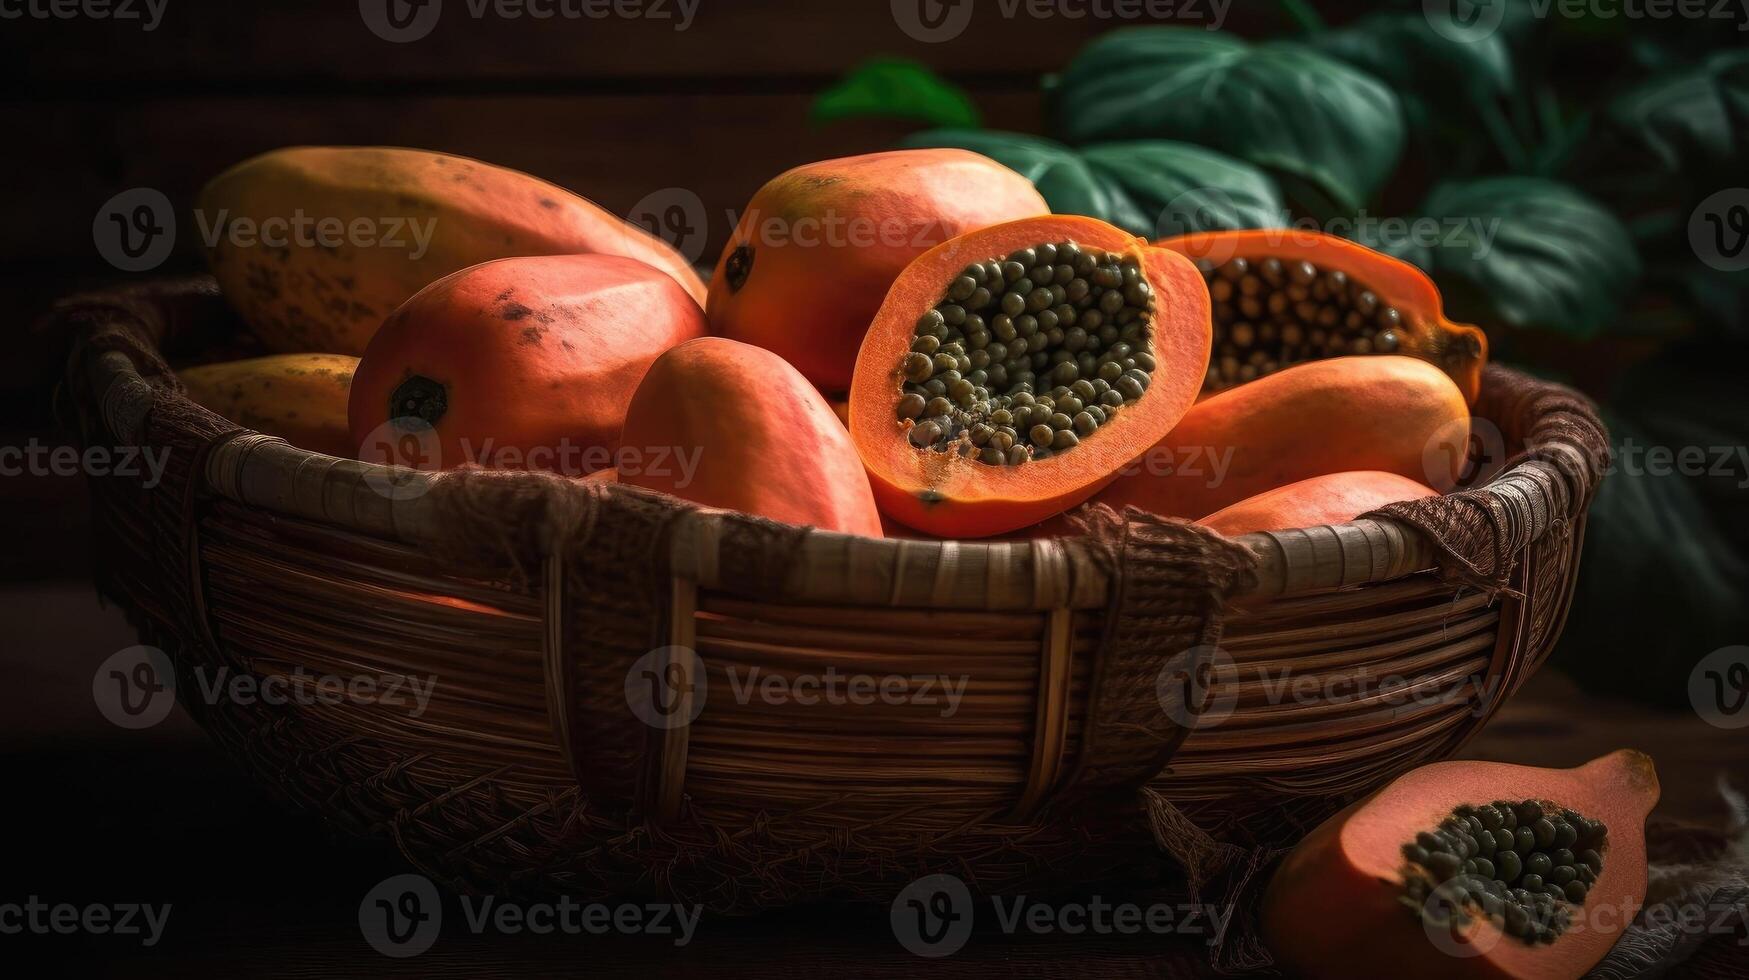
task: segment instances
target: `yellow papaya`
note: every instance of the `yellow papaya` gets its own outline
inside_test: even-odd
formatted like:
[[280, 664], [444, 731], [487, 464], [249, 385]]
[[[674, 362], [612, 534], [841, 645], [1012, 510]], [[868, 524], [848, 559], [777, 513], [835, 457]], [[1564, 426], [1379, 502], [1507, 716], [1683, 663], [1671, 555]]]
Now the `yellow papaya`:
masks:
[[354, 457], [356, 450], [349, 435], [348, 416], [349, 389], [359, 358], [346, 355], [322, 354], [283, 354], [189, 367], [178, 373], [190, 399], [211, 411], [264, 434], [279, 436], [299, 448], [344, 458]]

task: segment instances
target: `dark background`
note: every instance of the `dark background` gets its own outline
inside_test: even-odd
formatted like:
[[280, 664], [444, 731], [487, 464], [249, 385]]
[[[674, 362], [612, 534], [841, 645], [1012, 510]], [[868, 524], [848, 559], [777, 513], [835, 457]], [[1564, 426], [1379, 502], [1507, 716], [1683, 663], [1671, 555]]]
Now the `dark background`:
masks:
[[[33, 312], [63, 292], [119, 278], [93, 248], [91, 220], [110, 195], [137, 186], [161, 189], [185, 216], [201, 183], [234, 162], [275, 147], [303, 143], [375, 143], [443, 149], [538, 174], [624, 214], [648, 193], [675, 186], [697, 192], [709, 213], [706, 261], [718, 252], [737, 210], [768, 177], [801, 162], [884, 148], [911, 126], [872, 119], [810, 125], [811, 99], [852, 65], [876, 54], [918, 58], [967, 91], [991, 128], [1036, 132], [1042, 127], [1039, 75], [1059, 69], [1083, 42], [1121, 22], [1000, 17], [988, 1], [968, 32], [947, 44], [920, 44], [899, 31], [884, 0], [702, 0], [690, 31], [646, 20], [475, 20], [454, 0], [429, 38], [395, 46], [367, 30], [355, 2], [169, 0], [162, 24], [148, 34], [131, 21], [0, 20], [0, 130], [10, 135], [0, 171], [8, 205], [0, 241], [0, 306], [9, 318], [0, 384], [0, 445], [60, 439], [50, 402], [61, 359], [60, 338], [31, 332]], [[0, 959], [50, 974], [467, 974], [505, 970], [643, 974], [659, 969], [707, 975], [908, 973], [924, 966], [891, 941], [883, 908], [788, 912], [745, 923], [706, 922], [698, 944], [681, 951], [638, 940], [476, 941], [447, 935], [434, 951], [404, 964], [377, 956], [358, 938], [357, 901], [378, 880], [404, 869], [389, 845], [336, 840], [312, 820], [277, 810], [179, 714], [149, 732], [122, 732], [101, 719], [89, 694], [95, 664], [135, 640], [118, 611], [100, 606], [88, 582], [86, 505], [80, 478], [0, 478], [6, 544], [0, 550], [0, 760], [12, 791], [1, 813], [0, 903], [35, 894], [57, 902], [174, 902], [169, 934], [161, 948], [144, 952], [117, 938], [0, 936]], [[1625, 744], [1654, 753], [1667, 791], [1658, 816], [1718, 825], [1724, 817], [1713, 779], [1746, 766], [1744, 736], [1711, 728], [1692, 714], [1585, 696], [1560, 675], [1545, 670], [1465, 752], [1471, 756], [1566, 767]], [[937, 970], [964, 975], [1161, 975], [1163, 961], [1194, 962], [1196, 949], [1122, 941], [980, 938]], [[1632, 338], [1570, 353], [1557, 339], [1537, 339], [1584, 377], [1604, 379], [1639, 355]], [[1284, 5], [1237, 0], [1223, 27], [1249, 37], [1292, 30]], [[166, 273], [198, 271], [197, 233], [184, 224]], [[1605, 87], [1615, 64], [1578, 56], [1558, 70]], [[1318, 9], [1337, 23], [1372, 5], [1325, 1]]]

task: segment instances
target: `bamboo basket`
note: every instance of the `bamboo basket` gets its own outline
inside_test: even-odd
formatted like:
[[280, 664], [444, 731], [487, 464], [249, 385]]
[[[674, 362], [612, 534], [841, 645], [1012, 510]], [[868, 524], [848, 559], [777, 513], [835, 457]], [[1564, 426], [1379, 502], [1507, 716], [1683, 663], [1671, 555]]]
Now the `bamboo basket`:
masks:
[[[459, 889], [667, 896], [733, 912], [826, 898], [886, 900], [917, 875], [947, 870], [986, 890], [1207, 876], [1213, 852], [1282, 846], [1340, 806], [1412, 767], [1451, 755], [1546, 658], [1567, 614], [1587, 506], [1606, 462], [1603, 429], [1587, 402], [1561, 388], [1491, 367], [1476, 414], [1497, 426], [1512, 458], [1464, 491], [1341, 525], [1224, 539], [1188, 524], [1095, 512], [1086, 537], [997, 543], [856, 538], [707, 510], [630, 488], [533, 474], [419, 473], [312, 454], [222, 420], [186, 400], [158, 352], [208, 343], [238, 328], [204, 278], [68, 299], [51, 314], [74, 343], [61, 399], [88, 445], [139, 446], [169, 454], [163, 481], [93, 479], [99, 585], [177, 665], [179, 698], [210, 735], [266, 786], [350, 833], [387, 836], [424, 872]], [[965, 682], [957, 712], [917, 703], [824, 706], [737, 699], [733, 676], [817, 676], [831, 668], [845, 676], [945, 675]], [[435, 682], [424, 712], [374, 703], [241, 703], [200, 697], [199, 678], [224, 670], [257, 678], [410, 676]], [[690, 724], [659, 728], [642, 722], [626, 684], [639, 663], [665, 673]], [[1209, 680], [1173, 702], [1184, 675]]]

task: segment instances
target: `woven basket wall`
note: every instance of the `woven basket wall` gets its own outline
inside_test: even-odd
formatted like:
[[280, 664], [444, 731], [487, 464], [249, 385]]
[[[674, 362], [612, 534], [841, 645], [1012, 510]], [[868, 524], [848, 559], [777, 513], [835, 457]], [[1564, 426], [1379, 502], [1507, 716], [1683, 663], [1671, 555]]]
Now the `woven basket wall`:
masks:
[[[213, 416], [182, 397], [158, 350], [207, 342], [236, 328], [209, 281], [197, 279], [67, 300], [52, 314], [75, 343], [62, 399], [89, 445], [138, 445], [170, 453], [164, 481], [93, 479], [101, 587], [178, 666], [180, 696], [222, 668], [255, 676], [408, 674], [437, 682], [424, 714], [372, 704], [243, 704], [185, 696], [185, 707], [242, 765], [287, 799], [352, 832], [387, 836], [430, 875], [464, 889], [673, 896], [734, 912], [818, 898], [889, 898], [920, 873], [948, 870], [990, 891], [1116, 878], [1145, 881], [1176, 873], [1143, 800], [1161, 801], [1221, 842], [1275, 845], [1408, 768], [1452, 754], [1541, 663], [1559, 634], [1574, 580], [1585, 512], [1604, 464], [1603, 431], [1589, 405], [1568, 391], [1493, 367], [1475, 412], [1497, 426], [1513, 459], [1465, 491], [1338, 526], [1225, 540], [1195, 527], [1136, 514], [1092, 513], [1085, 538], [993, 543], [857, 539], [714, 512], [628, 488], [532, 474], [418, 474], [306, 453]], [[737, 702], [727, 672], [817, 673], [830, 667], [846, 675], [943, 674], [967, 679], [963, 702], [951, 718], [931, 704], [835, 708]], [[700, 711], [691, 725], [660, 729], [639, 721], [626, 696], [627, 673], [652, 649], [690, 648], [705, 679]], [[1201, 696], [1175, 705], [1161, 678], [1182, 670], [1213, 679]], [[1280, 697], [1284, 676], [1316, 693]]]

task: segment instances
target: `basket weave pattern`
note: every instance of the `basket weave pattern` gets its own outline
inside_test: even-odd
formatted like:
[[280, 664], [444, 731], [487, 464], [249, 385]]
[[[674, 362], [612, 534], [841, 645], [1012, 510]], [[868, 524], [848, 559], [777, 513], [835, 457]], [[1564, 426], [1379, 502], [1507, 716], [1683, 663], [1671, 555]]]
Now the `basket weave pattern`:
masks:
[[[528, 473], [408, 473], [307, 453], [231, 424], [186, 400], [157, 350], [236, 328], [209, 281], [191, 280], [68, 300], [53, 314], [75, 342], [63, 396], [87, 443], [168, 449], [169, 466], [159, 486], [113, 477], [93, 482], [100, 585], [177, 664], [182, 695], [220, 670], [259, 677], [412, 675], [437, 681], [424, 714], [365, 703], [183, 702], [218, 742], [276, 792], [351, 832], [389, 836], [426, 873], [462, 889], [666, 896], [734, 912], [822, 898], [890, 898], [896, 886], [923, 873], [948, 870], [991, 892], [1114, 878], [1148, 882], [1199, 869], [1208, 841], [1273, 846], [1407, 768], [1451, 754], [1540, 664], [1561, 631], [1589, 502], [1606, 461], [1603, 429], [1587, 402], [1566, 390], [1493, 367], [1475, 412], [1498, 426], [1513, 460], [1473, 489], [1393, 508], [1348, 525], [1225, 539], [1180, 522], [1090, 508], [1082, 538], [994, 543], [858, 539], [706, 510], [630, 488]], [[816, 674], [830, 668], [848, 675], [939, 674], [967, 681], [958, 712], [916, 703], [841, 709], [737, 701], [730, 673]], [[707, 679], [701, 713], [692, 725], [662, 730], [638, 722], [627, 702], [627, 670], [652, 649], [696, 649]], [[1231, 713], [1204, 728], [1163, 707], [1162, 666], [1213, 676], [1206, 702]], [[1314, 696], [1279, 697], [1285, 676], [1314, 684]]]

